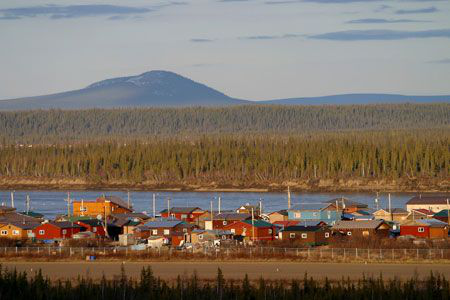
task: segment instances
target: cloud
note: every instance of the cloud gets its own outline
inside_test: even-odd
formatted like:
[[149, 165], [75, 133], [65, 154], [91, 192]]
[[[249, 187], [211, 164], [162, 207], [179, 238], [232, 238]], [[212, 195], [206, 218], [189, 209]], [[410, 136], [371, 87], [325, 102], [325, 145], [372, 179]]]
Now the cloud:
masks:
[[199, 38], [194, 38], [190, 39], [191, 42], [198, 43], [205, 43], [211, 42], [215, 41], [211, 39]]
[[149, 8], [124, 6], [106, 5], [70, 5], [66, 6], [52, 5], [47, 5], [45, 6], [33, 6], [16, 8], [0, 9], [0, 14], [4, 14], [0, 18], [5, 19], [13, 19], [28, 18], [42, 16], [48, 17], [52, 19], [75, 18], [93, 16], [112, 16], [114, 19], [120, 16], [142, 14], [153, 11]]
[[390, 19], [372, 18], [369, 18], [365, 19], [361, 19], [351, 20], [345, 23], [352, 24], [381, 24], [400, 23], [414, 23], [431, 22], [429, 21], [420, 20], [404, 19]]
[[375, 40], [400, 40], [418, 38], [450, 38], [450, 29], [435, 29], [437, 30], [414, 31], [406, 31], [384, 30], [353, 30], [334, 32], [327, 33], [309, 36], [309, 38], [314, 39], [330, 40], [341, 41], [352, 41]]
[[251, 36], [241, 37], [238, 39], [247, 40], [269, 40], [282, 39], [286, 39], [302, 37], [307, 36], [303, 34], [285, 34], [283, 35], [261, 35]]
[[450, 64], [450, 58], [446, 58], [448, 59], [442, 59], [438, 60], [428, 61], [428, 63], [437, 64]]
[[439, 10], [435, 7], [427, 7], [429, 8], [411, 9], [403, 9], [397, 10], [396, 9], [395, 14], [422, 14], [438, 12]]

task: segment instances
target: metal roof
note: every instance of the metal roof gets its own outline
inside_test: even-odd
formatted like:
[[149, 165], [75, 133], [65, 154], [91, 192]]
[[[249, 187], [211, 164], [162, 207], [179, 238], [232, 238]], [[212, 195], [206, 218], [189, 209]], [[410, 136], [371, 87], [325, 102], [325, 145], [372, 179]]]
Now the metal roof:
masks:
[[313, 232], [321, 230], [324, 227], [320, 226], [303, 226], [295, 225], [293, 226], [286, 227], [281, 231], [289, 232], [293, 231], [300, 232]]
[[[201, 208], [197, 207], [174, 207], [170, 208], [170, 213], [182, 213], [189, 214], [197, 210], [199, 210], [203, 211]], [[167, 211], [167, 209], [165, 209], [160, 212], [161, 213], [166, 213]]]
[[252, 223], [252, 220], [245, 220], [241, 222], [243, 222], [248, 224], [251, 225], [253, 224], [256, 227], [273, 227], [274, 225], [268, 222], [261, 220], [254, 220]]
[[443, 217], [448, 217], [449, 215], [449, 210], [445, 209], [438, 212], [439, 213], [434, 214], [434, 216]]
[[330, 203], [299, 203], [301, 204], [297, 204], [290, 209], [290, 211], [301, 210], [315, 210], [315, 211], [319, 210], [323, 210], [327, 208], [332, 205], [334, 204]]
[[117, 196], [103, 196], [105, 197], [100, 197], [115, 204], [123, 208], [125, 208], [131, 210], [131, 207], [128, 206], [128, 203], [127, 203], [119, 197]]
[[213, 218], [216, 220], [245, 220], [251, 218], [251, 214], [245, 213], [237, 213], [234, 212], [230, 213], [222, 213], [214, 215]]
[[326, 201], [325, 203], [335, 204], [338, 203], [338, 207], [341, 208], [343, 208], [343, 204], [347, 207], [367, 208], [368, 208], [368, 205], [366, 204], [355, 201], [342, 197], [341, 198], [337, 198]]
[[161, 227], [168, 228], [172, 228], [180, 224], [186, 224], [185, 222], [178, 220], [176, 221], [151, 221], [144, 224], [144, 226], [148, 227], [149, 228], [163, 228]]
[[442, 196], [416, 196], [410, 199], [406, 204], [408, 205], [421, 204], [426, 205], [447, 204], [447, 199], [450, 199], [450, 195], [444, 195]]
[[384, 223], [384, 221], [382, 220], [361, 220], [359, 221], [338, 221], [332, 228], [336, 230], [345, 229], [376, 229]]

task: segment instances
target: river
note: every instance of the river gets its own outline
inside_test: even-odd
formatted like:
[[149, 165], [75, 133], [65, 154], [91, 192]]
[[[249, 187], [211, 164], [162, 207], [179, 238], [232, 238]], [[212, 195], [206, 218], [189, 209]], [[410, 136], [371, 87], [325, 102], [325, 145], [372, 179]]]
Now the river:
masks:
[[[234, 210], [247, 203], [258, 205], [261, 200], [264, 212], [270, 212], [287, 208], [287, 193], [261, 192], [174, 192], [130, 191], [130, 199], [134, 209], [139, 212], [145, 212], [152, 216], [152, 203], [153, 193], [156, 193], [156, 213], [167, 207], [167, 200], [169, 197], [171, 206], [196, 206], [206, 209], [210, 209], [210, 204], [213, 200], [213, 209], [218, 210], [218, 198], [221, 197], [221, 210]], [[70, 198], [80, 200], [93, 200], [102, 194], [119, 196], [125, 201], [129, 200], [127, 190], [98, 191], [92, 190], [83, 191], [37, 190], [18, 190], [14, 192], [15, 206], [19, 212], [25, 210], [26, 204], [26, 196], [29, 195], [31, 202], [30, 206], [32, 211], [43, 213], [48, 218], [53, 218], [59, 214], [63, 214], [67, 212], [67, 192], [70, 192]], [[306, 192], [304, 193], [291, 193], [291, 200], [293, 205], [300, 203], [315, 203], [329, 200], [340, 197], [344, 197], [356, 201], [367, 204], [371, 207], [376, 207], [375, 202], [376, 194], [366, 193], [318, 193]], [[400, 207], [405, 208], [405, 203], [415, 194], [401, 193], [391, 193], [391, 199], [392, 207]], [[11, 190], [0, 190], [0, 204], [11, 206]], [[388, 207], [388, 194], [379, 194], [379, 207]]]

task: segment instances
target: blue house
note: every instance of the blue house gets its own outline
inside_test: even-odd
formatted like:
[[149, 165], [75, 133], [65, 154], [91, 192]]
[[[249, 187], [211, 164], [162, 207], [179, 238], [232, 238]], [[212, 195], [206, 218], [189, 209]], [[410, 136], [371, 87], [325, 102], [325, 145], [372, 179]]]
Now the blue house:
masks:
[[329, 225], [333, 225], [336, 221], [340, 221], [342, 216], [342, 210], [337, 210], [335, 204], [329, 203], [304, 203], [293, 206], [288, 212], [288, 220], [309, 221], [323, 221]]

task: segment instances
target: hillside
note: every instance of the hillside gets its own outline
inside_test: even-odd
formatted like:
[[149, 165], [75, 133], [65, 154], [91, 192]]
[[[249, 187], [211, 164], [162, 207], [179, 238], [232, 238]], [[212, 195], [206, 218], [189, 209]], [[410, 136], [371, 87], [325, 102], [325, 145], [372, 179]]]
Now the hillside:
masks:
[[380, 105], [319, 106], [237, 106], [222, 108], [160, 108], [68, 111], [63, 110], [8, 112], [0, 112], [0, 138], [3, 143], [54, 143], [66, 141], [117, 139], [123, 140], [149, 137], [192, 136], [218, 134], [298, 134], [322, 131], [420, 129], [442, 128], [448, 130], [450, 126], [450, 104], [384, 104]]

